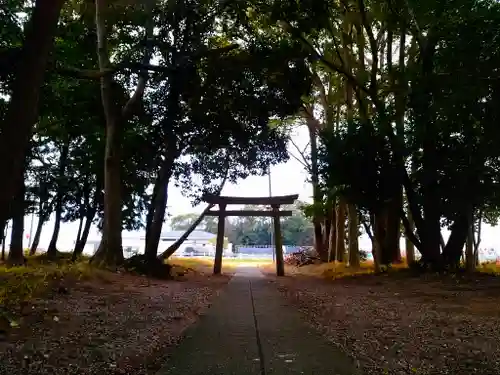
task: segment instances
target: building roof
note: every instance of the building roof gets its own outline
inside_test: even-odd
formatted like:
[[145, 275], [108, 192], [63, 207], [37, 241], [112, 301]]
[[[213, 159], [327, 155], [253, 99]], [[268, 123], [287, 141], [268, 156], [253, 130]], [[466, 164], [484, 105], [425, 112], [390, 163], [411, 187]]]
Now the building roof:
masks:
[[[205, 231], [197, 231], [195, 230], [189, 235], [187, 239], [190, 240], [199, 240], [199, 241], [212, 239], [216, 237], [216, 235]], [[182, 236], [185, 232], [183, 231], [166, 231], [161, 233], [161, 239], [164, 240], [168, 239], [171, 240], [176, 240]]]

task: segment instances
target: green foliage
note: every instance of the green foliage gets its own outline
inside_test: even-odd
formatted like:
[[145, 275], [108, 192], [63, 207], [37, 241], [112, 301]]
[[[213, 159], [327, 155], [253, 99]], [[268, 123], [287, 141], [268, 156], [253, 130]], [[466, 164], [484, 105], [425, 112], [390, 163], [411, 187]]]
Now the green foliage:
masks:
[[[260, 217], [241, 217], [237, 218], [227, 218], [225, 225], [225, 248], [228, 241], [235, 245], [269, 245], [271, 240], [271, 236], [274, 230], [272, 218]], [[303, 203], [299, 202], [294, 206], [290, 207], [282, 207], [283, 210], [293, 210], [293, 216], [281, 219], [281, 227], [284, 245], [295, 246], [311, 246], [313, 242], [312, 224], [304, 215], [302, 212]], [[174, 230], [187, 230], [199, 215], [192, 213], [172, 217], [170, 221], [170, 227]], [[217, 217], [205, 217], [198, 227], [199, 230], [203, 230], [215, 234], [217, 233]], [[253, 210], [265, 209], [261, 206], [248, 206], [244, 209]]]
[[29, 258], [27, 266], [17, 267], [7, 267], [0, 264], [0, 305], [5, 307], [8, 310], [17, 309], [21, 303], [44, 293], [52, 288], [59, 282], [64, 279], [81, 280], [91, 277], [100, 272], [91, 268], [86, 261], [76, 263], [72, 263], [65, 261], [47, 264], [43, 259], [37, 257]]

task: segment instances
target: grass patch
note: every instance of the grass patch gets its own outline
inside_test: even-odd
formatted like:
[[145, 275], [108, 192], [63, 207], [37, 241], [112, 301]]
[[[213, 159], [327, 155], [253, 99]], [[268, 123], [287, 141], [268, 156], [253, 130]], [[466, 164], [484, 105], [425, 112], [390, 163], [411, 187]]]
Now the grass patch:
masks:
[[[355, 268], [347, 266], [345, 263], [335, 262], [314, 264], [306, 265], [299, 267], [289, 265], [285, 265], [285, 274], [289, 276], [302, 276], [322, 278], [331, 280], [340, 278], [374, 274], [373, 261], [364, 261], [366, 262], [361, 262], [360, 267]], [[263, 264], [260, 266], [265, 273], [272, 274], [276, 272], [275, 265], [271, 263], [269, 264]], [[408, 269], [405, 262], [392, 266], [390, 271], [399, 271]]]
[[58, 260], [50, 263], [42, 255], [29, 258], [27, 266], [13, 267], [9, 267], [0, 264], [0, 305], [10, 310], [15, 309], [24, 302], [42, 295], [56, 284], [64, 280], [74, 280], [74, 281], [96, 277], [100, 278], [104, 277], [104, 272], [91, 267], [86, 260], [75, 263], [70, 263], [63, 259]]
[[213, 260], [206, 259], [192, 258], [172, 258], [168, 259], [167, 263], [171, 265], [173, 274], [177, 274], [182, 272], [186, 272], [192, 271], [204, 274], [212, 272], [213, 268]]
[[482, 264], [478, 267], [478, 271], [483, 273], [495, 275], [500, 276], [500, 264], [499, 264], [495, 262], [487, 262]]
[[[191, 270], [197, 272], [205, 274], [212, 273], [213, 271], [214, 258], [185, 258], [175, 257], [168, 260], [168, 263], [173, 266], [173, 271], [176, 272], [176, 268], [179, 269]], [[223, 258], [222, 263], [223, 271], [227, 271], [231, 273], [238, 267], [243, 266], [262, 266], [269, 265], [274, 266], [271, 260], [266, 258], [258, 259], [260, 258], [251, 259]]]
[[[366, 261], [361, 263], [359, 268], [353, 268], [343, 263], [336, 262], [315, 264], [307, 265], [299, 267], [289, 265], [285, 265], [285, 274], [291, 276], [302, 276], [322, 278], [332, 280], [340, 278], [374, 274], [374, 267], [372, 261]], [[500, 276], [500, 265], [495, 262], [486, 262], [477, 267], [477, 272], [484, 274], [495, 275]], [[408, 271], [409, 269], [405, 261], [401, 263], [392, 265], [388, 271], [388, 272], [393, 274], [402, 271]], [[270, 274], [275, 273], [275, 267], [273, 263], [260, 265], [263, 271]]]

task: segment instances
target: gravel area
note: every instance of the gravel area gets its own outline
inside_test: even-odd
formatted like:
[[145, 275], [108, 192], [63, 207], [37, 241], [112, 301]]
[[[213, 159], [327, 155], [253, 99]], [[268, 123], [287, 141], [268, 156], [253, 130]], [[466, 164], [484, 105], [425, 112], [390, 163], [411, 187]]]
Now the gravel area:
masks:
[[32, 301], [23, 306], [20, 313], [19, 327], [9, 329], [7, 335], [0, 338], [0, 375], [52, 374], [154, 374], [165, 363], [170, 347], [178, 341], [184, 329], [193, 323], [228, 280], [229, 276], [213, 277], [191, 274], [183, 281], [154, 281], [141, 277], [123, 274], [113, 274], [104, 280], [85, 281], [54, 288], [46, 298]]
[[424, 279], [399, 276], [363, 276], [327, 281], [318, 278], [297, 276], [278, 279], [270, 276], [284, 295], [305, 314], [305, 319], [332, 342], [354, 358], [364, 374], [448, 374], [463, 375], [477, 374], [500, 375], [500, 277], [480, 276], [470, 279], [428, 277]]

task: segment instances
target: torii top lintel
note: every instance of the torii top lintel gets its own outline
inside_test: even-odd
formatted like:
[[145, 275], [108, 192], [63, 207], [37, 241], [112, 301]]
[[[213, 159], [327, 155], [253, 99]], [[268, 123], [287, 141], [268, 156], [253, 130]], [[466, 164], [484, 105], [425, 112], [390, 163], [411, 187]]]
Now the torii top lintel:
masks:
[[249, 205], [274, 205], [293, 204], [298, 198], [299, 194], [281, 196], [263, 197], [240, 197], [220, 196], [211, 194], [207, 194], [203, 196], [203, 200], [207, 203], [212, 204], [226, 204]]

